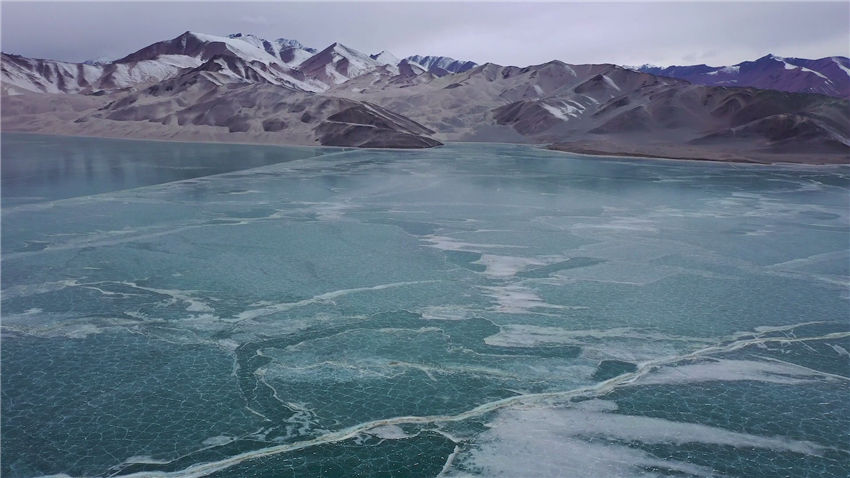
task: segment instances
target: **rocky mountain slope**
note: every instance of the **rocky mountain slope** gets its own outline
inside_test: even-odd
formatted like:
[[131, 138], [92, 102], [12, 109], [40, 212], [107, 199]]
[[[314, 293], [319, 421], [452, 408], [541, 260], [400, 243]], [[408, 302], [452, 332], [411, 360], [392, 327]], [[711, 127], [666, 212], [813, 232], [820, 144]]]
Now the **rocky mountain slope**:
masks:
[[850, 98], [850, 58], [837, 56], [813, 60], [797, 58], [787, 58], [771, 55], [767, 55], [754, 61], [748, 61], [730, 66], [715, 67], [703, 65], [660, 67], [647, 65], [637, 68], [638, 71], [669, 77], [683, 79], [696, 84], [710, 85], [751, 87], [791, 92], [816, 93], [845, 98]]
[[846, 161], [850, 148], [850, 104], [845, 100], [819, 95], [797, 94], [747, 88], [710, 87], [634, 71], [613, 65], [571, 65], [555, 61], [523, 68], [485, 64], [462, 73], [443, 77], [412, 78], [402, 88], [396, 84], [400, 78], [380, 78], [375, 75], [356, 78], [328, 92], [379, 104], [405, 115], [438, 132], [437, 138], [446, 141], [484, 141], [550, 143], [561, 149], [591, 152], [699, 158], [767, 161], [780, 155], [786, 161], [805, 160], [801, 155], [816, 154], [824, 161]]
[[236, 34], [224, 37], [187, 32], [171, 40], [156, 43], [111, 63], [90, 65], [34, 60], [4, 54], [2, 66], [3, 94], [3, 129], [8, 130], [155, 138], [373, 147], [431, 147], [442, 141], [485, 141], [547, 144], [554, 148], [582, 152], [746, 161], [850, 162], [850, 104], [847, 100], [818, 94], [789, 93], [762, 89], [703, 85], [608, 64], [572, 65], [557, 61], [525, 67], [460, 62], [444, 57], [411, 57], [400, 61], [387, 51], [369, 55], [337, 43], [317, 52], [291, 40], [267, 41], [252, 35]]
[[280, 38], [273, 41], [269, 41], [251, 34], [236, 33], [228, 35], [228, 38], [235, 39], [240, 39], [262, 49], [274, 57], [278, 58], [284, 63], [291, 66], [296, 66], [316, 53], [317, 49], [306, 47], [296, 40]]
[[[320, 52], [306, 48], [296, 41], [281, 39], [272, 42], [250, 35], [236, 34], [224, 37], [188, 32], [173, 39], [155, 43], [111, 63], [91, 65], [30, 59], [4, 54], [2, 66], [3, 96], [3, 129], [14, 130], [130, 137], [368, 147], [420, 148], [442, 144], [428, 137], [433, 131], [377, 105], [316, 93], [375, 69], [397, 75], [399, 66], [386, 64], [387, 53], [376, 59], [336, 43]], [[36, 93], [75, 93], [58, 97]]]
[[471, 61], [463, 60], [456, 60], [450, 57], [440, 56], [425, 56], [415, 55], [405, 58], [410, 62], [417, 64], [426, 70], [437, 76], [444, 76], [449, 74], [465, 72], [479, 65]]

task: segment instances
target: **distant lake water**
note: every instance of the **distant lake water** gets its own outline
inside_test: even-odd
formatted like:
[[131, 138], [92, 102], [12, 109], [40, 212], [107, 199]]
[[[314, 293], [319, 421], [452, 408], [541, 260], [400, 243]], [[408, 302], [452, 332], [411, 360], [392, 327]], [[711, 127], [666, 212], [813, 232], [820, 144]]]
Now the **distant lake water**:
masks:
[[770, 166], [580, 156], [512, 145], [458, 144], [418, 151], [356, 150], [155, 142], [2, 134], [2, 476], [270, 477], [315, 476], [848, 477], [850, 468], [850, 167]]

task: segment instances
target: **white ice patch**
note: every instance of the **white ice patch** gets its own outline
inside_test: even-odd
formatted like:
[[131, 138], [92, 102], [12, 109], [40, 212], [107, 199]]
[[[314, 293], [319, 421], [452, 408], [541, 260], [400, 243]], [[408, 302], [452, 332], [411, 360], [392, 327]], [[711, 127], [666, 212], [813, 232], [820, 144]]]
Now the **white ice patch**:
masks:
[[240, 313], [236, 316], [236, 321], [250, 320], [261, 317], [316, 303], [330, 302], [337, 298], [356, 293], [375, 291], [393, 288], [429, 283], [434, 281], [414, 281], [410, 282], [401, 282], [384, 284], [368, 287], [345, 289], [320, 294], [311, 298], [293, 302], [276, 303], [255, 309], [246, 310]]
[[484, 274], [495, 278], [504, 278], [511, 277], [530, 266], [540, 266], [546, 264], [540, 260], [532, 258], [484, 254], [475, 263], [483, 265], [486, 267]]
[[619, 408], [615, 401], [596, 399], [592, 399], [579, 402], [574, 404], [574, 408], [590, 412], [610, 412], [617, 411]]
[[486, 294], [495, 300], [497, 304], [496, 311], [504, 313], [521, 313], [530, 311], [537, 308], [560, 309], [568, 309], [573, 308], [567, 306], [548, 304], [532, 290], [523, 286], [511, 285], [512, 286], [492, 287], [482, 287]]
[[230, 339], [219, 339], [216, 343], [221, 347], [228, 351], [234, 352], [240, 345], [240, 343], [234, 340]]
[[203, 445], [208, 446], [218, 446], [227, 444], [233, 442], [233, 437], [221, 435], [220, 436], [216, 436], [208, 438], [202, 442]]
[[[700, 424], [677, 422], [656, 418], [605, 413], [616, 408], [616, 404], [595, 400], [589, 404], [567, 409], [510, 409], [500, 412], [470, 450], [458, 456], [453, 467], [445, 476], [471, 476], [457, 469], [472, 469], [480, 476], [528, 476], [529, 470], [534, 470], [534, 477], [562, 477], [567, 469], [570, 476], [640, 477], [653, 476], [669, 476], [664, 471], [702, 477], [718, 476], [709, 468], [679, 461], [661, 459], [639, 449], [611, 443], [611, 441], [682, 445], [692, 443], [741, 448], [756, 448], [807, 455], [820, 455], [825, 448], [812, 442], [791, 440], [783, 437], [766, 437], [736, 432]], [[658, 474], [648, 472], [646, 468], [656, 468], [663, 471]]]
[[811, 382], [822, 375], [804, 368], [781, 362], [720, 359], [713, 359], [709, 361], [663, 368], [641, 378], [636, 384], [640, 385], [682, 383], [713, 381], [755, 381], [780, 384], [798, 384]]
[[378, 438], [385, 439], [391, 439], [391, 440], [407, 438], [411, 436], [405, 432], [400, 426], [390, 424], [372, 428], [368, 433]]
[[850, 352], [848, 352], [848, 350], [841, 346], [836, 344], [826, 344], [834, 350], [838, 355], [843, 356], [850, 358]]
[[519, 245], [496, 244], [486, 243], [474, 243], [466, 242], [447, 236], [432, 235], [424, 238], [423, 241], [429, 244], [430, 246], [440, 250], [462, 251], [473, 252], [478, 252], [483, 249], [504, 248], [526, 248], [529, 246]]
[[499, 332], [484, 339], [485, 343], [495, 346], [508, 347], [530, 347], [556, 345], [566, 345], [579, 346], [583, 349], [581, 354], [584, 359], [596, 361], [610, 359], [614, 359], [632, 362], [642, 362], [680, 354], [684, 348], [711, 342], [707, 339], [669, 335], [644, 331], [628, 328], [616, 328], [605, 330], [571, 330], [560, 328], [518, 324], [502, 325]]
[[311, 206], [306, 210], [309, 212], [313, 212], [319, 220], [326, 221], [336, 221], [342, 219], [346, 211], [352, 208], [351, 204], [344, 202], [329, 202], [325, 203], [303, 203]]
[[510, 324], [502, 326], [501, 332], [485, 338], [485, 343], [492, 345], [505, 347], [516, 346], [524, 347], [549, 344], [581, 344], [590, 339], [632, 339], [646, 341], [708, 341], [708, 339], [667, 335], [658, 333], [644, 332], [634, 329], [626, 328], [570, 330], [565, 328], [528, 325]]
[[118, 282], [121, 284], [141, 290], [143, 290], [170, 297], [172, 301], [179, 301], [186, 304], [185, 310], [189, 312], [206, 312], [204, 313], [214, 312], [214, 309], [203, 301], [193, 296], [198, 292], [193, 290], [163, 289], [141, 286], [131, 282]]
[[102, 333], [104, 330], [96, 325], [90, 324], [82, 324], [75, 328], [70, 329], [65, 335], [66, 337], [80, 339], [88, 337], [90, 335], [94, 335]]
[[658, 229], [655, 221], [637, 217], [611, 217], [604, 222], [592, 223], [577, 223], [572, 226], [574, 230], [591, 229], [596, 229], [611, 232], [642, 232], [657, 233]]
[[424, 320], [447, 320], [451, 321], [460, 320], [465, 320], [471, 318], [471, 312], [460, 306], [431, 306], [421, 309], [419, 312]]
[[156, 459], [150, 456], [146, 455], [136, 455], [128, 458], [122, 463], [127, 464], [166, 464], [171, 462], [169, 460]]
[[75, 279], [51, 282], [47, 282], [35, 284], [27, 284], [8, 287], [2, 290], [0, 294], [4, 300], [16, 297], [24, 297], [52, 292], [79, 285], [79, 282]]

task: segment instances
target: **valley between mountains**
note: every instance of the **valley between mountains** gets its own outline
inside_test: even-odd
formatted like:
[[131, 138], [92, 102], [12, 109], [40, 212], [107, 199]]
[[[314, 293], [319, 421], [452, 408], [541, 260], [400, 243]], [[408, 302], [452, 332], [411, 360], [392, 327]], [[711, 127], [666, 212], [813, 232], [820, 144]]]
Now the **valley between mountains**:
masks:
[[2, 131], [162, 140], [386, 148], [428, 148], [447, 142], [494, 142], [533, 144], [570, 152], [752, 162], [850, 163], [850, 61], [845, 56], [808, 60], [772, 56], [727, 67], [623, 67], [611, 64], [572, 65], [557, 60], [525, 67], [480, 64], [443, 57], [417, 56], [399, 59], [387, 51], [369, 55], [335, 42], [321, 51], [284, 38], [270, 41], [251, 35], [235, 34], [224, 37], [190, 32], [156, 43], [114, 61], [78, 63], [34, 59], [2, 53]]

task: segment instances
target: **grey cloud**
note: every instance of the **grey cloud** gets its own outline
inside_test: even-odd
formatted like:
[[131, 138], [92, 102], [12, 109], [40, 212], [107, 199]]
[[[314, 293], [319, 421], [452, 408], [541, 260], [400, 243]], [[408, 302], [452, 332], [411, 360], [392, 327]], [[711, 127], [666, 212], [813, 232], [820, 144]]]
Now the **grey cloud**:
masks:
[[245, 23], [257, 25], [271, 25], [271, 21], [267, 18], [262, 16], [244, 16], [239, 19]]
[[850, 6], [847, 2], [636, 3], [248, 3], [93, 2], [29, 3], [2, 1], [2, 50], [28, 56], [78, 61], [91, 58], [122, 56], [153, 42], [174, 37], [187, 30], [223, 35], [240, 30], [271, 38], [288, 37], [318, 49], [336, 41], [370, 53], [386, 49], [399, 56], [415, 54], [434, 54], [501, 64], [526, 65], [557, 59], [572, 63], [667, 64], [694, 63], [729, 64], [771, 53], [787, 56], [818, 57], [847, 54], [850, 41]]

